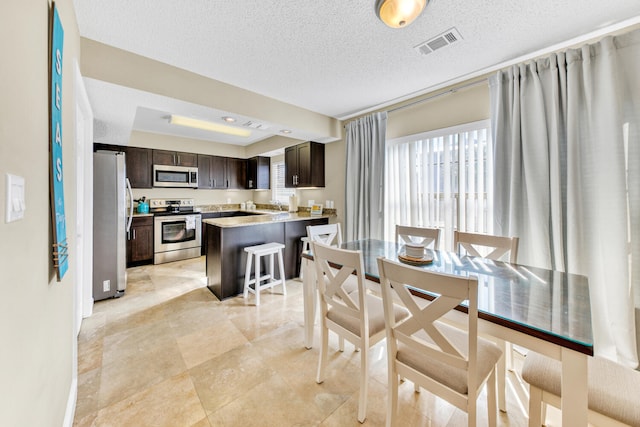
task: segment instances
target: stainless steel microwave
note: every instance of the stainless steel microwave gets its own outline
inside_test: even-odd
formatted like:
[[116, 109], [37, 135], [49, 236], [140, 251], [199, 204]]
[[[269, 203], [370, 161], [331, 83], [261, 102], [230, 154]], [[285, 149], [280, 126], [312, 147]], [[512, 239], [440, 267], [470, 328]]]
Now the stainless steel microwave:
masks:
[[193, 167], [161, 165], [154, 164], [153, 167], [153, 187], [197, 188], [198, 184], [198, 167]]

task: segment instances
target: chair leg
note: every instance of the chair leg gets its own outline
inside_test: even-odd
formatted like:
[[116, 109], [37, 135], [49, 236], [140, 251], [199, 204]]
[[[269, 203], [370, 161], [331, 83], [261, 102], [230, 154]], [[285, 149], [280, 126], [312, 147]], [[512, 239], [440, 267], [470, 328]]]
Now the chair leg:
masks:
[[507, 370], [512, 371], [514, 371], [513, 353], [514, 351], [513, 344], [510, 342], [505, 342], [505, 348], [503, 349], [505, 352], [506, 366]]
[[468, 427], [477, 427], [477, 392], [473, 393], [473, 396], [471, 390], [469, 390], [467, 404]]
[[530, 386], [529, 407], [529, 427], [540, 427], [542, 424], [542, 390], [536, 387]]
[[[395, 370], [395, 364], [392, 359], [388, 364], [388, 393], [387, 404], [386, 427], [391, 427], [394, 423], [397, 418], [398, 398], [399, 378]], [[389, 359], [391, 356], [387, 352]]]
[[326, 326], [324, 318], [321, 323], [321, 337], [319, 361], [318, 366], [316, 382], [319, 384], [324, 381], [326, 368], [328, 348], [328, 329]]
[[260, 256], [256, 254], [255, 263], [255, 289], [256, 305], [257, 307], [260, 303], [260, 287], [261, 279], [260, 281], [261, 273]]
[[497, 423], [497, 415], [498, 410], [496, 402], [496, 390], [497, 386], [496, 375], [496, 368], [494, 368], [491, 373], [486, 383], [487, 391], [488, 422], [489, 427], [496, 427]]
[[[269, 256], [269, 277], [270, 275], [269, 281], [272, 283], [276, 280], [274, 274], [274, 255], [272, 252]], [[273, 293], [273, 286], [274, 285], [270, 286], [270, 292]]]
[[278, 253], [278, 261], [279, 267], [280, 279], [282, 282], [282, 294], [286, 296], [286, 283], [285, 276], [283, 258], [282, 251], [281, 249]]
[[503, 354], [499, 360], [496, 367], [497, 387], [497, 391], [498, 407], [501, 412], [507, 412], [506, 401], [506, 384], [507, 362], [508, 357], [507, 352], [511, 350], [511, 346], [509, 342], [503, 340], [497, 339], [495, 341], [498, 346], [503, 350]]
[[363, 423], [366, 418], [367, 406], [368, 384], [368, 342], [364, 342], [362, 346], [361, 353], [360, 382], [360, 389], [358, 411], [358, 422]]
[[250, 283], [251, 267], [252, 262], [253, 258], [253, 254], [247, 253], [247, 260], [245, 274], [245, 278], [243, 294], [243, 298], [247, 298], [248, 296]]

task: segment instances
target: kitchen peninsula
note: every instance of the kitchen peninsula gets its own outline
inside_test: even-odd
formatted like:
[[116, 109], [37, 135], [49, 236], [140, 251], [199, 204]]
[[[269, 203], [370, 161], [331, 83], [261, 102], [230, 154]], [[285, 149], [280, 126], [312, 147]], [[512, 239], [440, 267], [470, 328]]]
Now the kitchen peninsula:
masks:
[[259, 215], [205, 219], [203, 221], [207, 228], [206, 264], [207, 284], [209, 290], [220, 300], [241, 294], [243, 290], [246, 258], [244, 248], [250, 246], [271, 242], [276, 242], [285, 244], [284, 257], [286, 279], [290, 279], [298, 276], [302, 246], [300, 238], [306, 235], [306, 227], [312, 225], [323, 225], [329, 222], [330, 215], [312, 216], [305, 214], [279, 212], [277, 213], [266, 213]]

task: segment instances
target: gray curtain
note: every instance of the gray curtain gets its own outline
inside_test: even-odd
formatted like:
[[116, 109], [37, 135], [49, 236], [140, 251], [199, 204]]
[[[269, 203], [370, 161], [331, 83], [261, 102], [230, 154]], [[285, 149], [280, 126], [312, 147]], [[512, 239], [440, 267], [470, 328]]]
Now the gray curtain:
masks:
[[620, 36], [606, 38], [597, 43], [562, 52], [499, 72], [490, 79], [493, 136], [495, 141], [495, 227], [498, 234], [520, 236], [519, 263], [532, 265], [586, 275], [589, 280], [595, 353], [631, 366], [637, 366], [633, 292], [640, 294], [638, 287], [639, 256], [639, 189], [640, 138], [637, 131], [640, 121], [640, 32], [636, 31]]
[[387, 112], [380, 112], [349, 122], [346, 127], [346, 164], [345, 217], [345, 233], [346, 241], [350, 241], [368, 238], [382, 239], [384, 234], [384, 221], [383, 208], [384, 194], [385, 140], [387, 116]]

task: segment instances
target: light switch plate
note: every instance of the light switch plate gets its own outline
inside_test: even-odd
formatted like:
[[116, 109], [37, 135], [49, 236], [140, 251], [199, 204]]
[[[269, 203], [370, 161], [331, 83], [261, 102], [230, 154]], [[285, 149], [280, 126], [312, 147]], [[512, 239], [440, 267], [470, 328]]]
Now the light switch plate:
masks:
[[26, 208], [24, 186], [25, 188], [25, 181], [23, 177], [14, 175], [7, 173], [6, 176], [6, 199], [5, 203], [6, 209], [6, 223], [16, 221], [22, 219]]

